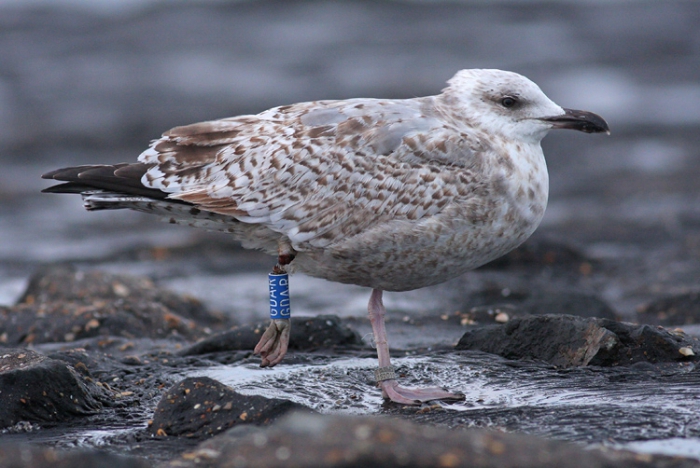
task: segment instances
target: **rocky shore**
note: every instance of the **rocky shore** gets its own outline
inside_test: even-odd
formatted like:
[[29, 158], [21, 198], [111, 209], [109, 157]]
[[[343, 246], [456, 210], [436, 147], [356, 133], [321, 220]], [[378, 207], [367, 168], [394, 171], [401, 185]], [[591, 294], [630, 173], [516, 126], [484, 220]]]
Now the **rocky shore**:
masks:
[[[691, 1], [520, 2], [290, 1], [31, 0], [0, 5], [0, 467], [111, 467], [382, 466], [683, 467], [700, 465], [700, 282], [700, 50], [697, 31], [700, 9]], [[374, 381], [375, 354], [365, 313], [367, 290], [293, 276], [293, 349], [278, 367], [263, 370], [251, 352], [265, 323], [267, 258], [241, 249], [224, 236], [161, 223], [136, 213], [85, 213], [78, 198], [44, 195], [40, 173], [63, 166], [133, 160], [157, 135], [171, 127], [306, 100], [364, 97], [404, 98], [437, 93], [458, 68], [507, 68], [532, 78], [556, 103], [601, 113], [611, 125], [610, 137], [552, 134], [543, 141], [550, 177], [550, 201], [543, 224], [528, 242], [504, 258], [441, 285], [385, 297], [392, 354], [399, 376], [407, 386], [432, 383], [467, 394], [464, 402], [405, 408], [383, 402]]]
[[[569, 303], [605, 304], [580, 290], [541, 298], [505, 297], [500, 304], [472, 306], [451, 314], [388, 322], [403, 335], [423, 336], [424, 347], [396, 351], [401, 378], [410, 384], [437, 377], [441, 385], [467, 393], [466, 402], [408, 408], [382, 402], [373, 383], [371, 358], [375, 353], [357, 331], [358, 320], [327, 316], [293, 318], [290, 356], [272, 376], [255, 368], [258, 360], [251, 353], [265, 323], [234, 323], [230, 317], [212, 312], [196, 300], [162, 289], [146, 278], [56, 265], [36, 273], [17, 305], [0, 308], [0, 393], [4, 402], [0, 409], [0, 463], [4, 466], [100, 466], [145, 466], [155, 461], [162, 467], [295, 466], [582, 466], [700, 466], [698, 459], [636, 453], [600, 445], [589, 450], [572, 442], [602, 443], [635, 439], [642, 425], [646, 438], [668, 437], [669, 425], [679, 424], [680, 408], [691, 411], [700, 405], [700, 377], [696, 370], [700, 340], [681, 329], [586, 316]], [[526, 245], [490, 268], [520, 271], [556, 267], [549, 254], [538, 258]], [[640, 317], [648, 317], [651, 310], [683, 310], [683, 323], [695, 323], [685, 294], [640, 308]], [[543, 400], [562, 399], [557, 405], [514, 404], [507, 391], [524, 387]], [[673, 392], [674, 387], [686, 399], [675, 408], [660, 402], [659, 393]], [[446, 329], [460, 337], [455, 347], [434, 344]], [[681, 424], [683, 435], [700, 435], [697, 418]], [[243, 378], [237, 386], [236, 369], [257, 375], [257, 379]], [[626, 391], [622, 387], [637, 389], [611, 406], [610, 402]], [[207, 375], [226, 375], [226, 368], [232, 372], [225, 383]], [[270, 396], [270, 389], [282, 390], [284, 398]], [[493, 392], [504, 392], [500, 397], [485, 391], [484, 380]], [[633, 400], [648, 399], [641, 407]], [[88, 434], [101, 431], [99, 439]]]

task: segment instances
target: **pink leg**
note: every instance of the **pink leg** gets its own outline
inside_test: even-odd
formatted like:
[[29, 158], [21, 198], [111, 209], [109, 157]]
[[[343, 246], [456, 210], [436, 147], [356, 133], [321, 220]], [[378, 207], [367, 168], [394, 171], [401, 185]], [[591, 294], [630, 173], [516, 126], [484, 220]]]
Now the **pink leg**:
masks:
[[262, 358], [261, 363], [261, 367], [272, 367], [281, 362], [287, 351], [288, 347], [291, 328], [290, 320], [286, 319], [274, 319], [264, 333], [254, 350], [254, 354], [260, 354]]
[[[434, 400], [463, 400], [465, 395], [452, 393], [446, 391], [438, 387], [432, 387], [420, 389], [413, 389], [401, 387], [395, 379], [389, 379], [378, 382], [378, 386], [382, 389], [382, 393], [383, 397], [400, 404], [414, 405], [422, 402]], [[374, 289], [371, 295], [368, 307], [368, 315], [371, 322], [377, 348], [379, 367], [384, 368], [391, 367], [387, 335], [385, 325], [385, 315], [386, 311], [382, 301], [382, 290]]]

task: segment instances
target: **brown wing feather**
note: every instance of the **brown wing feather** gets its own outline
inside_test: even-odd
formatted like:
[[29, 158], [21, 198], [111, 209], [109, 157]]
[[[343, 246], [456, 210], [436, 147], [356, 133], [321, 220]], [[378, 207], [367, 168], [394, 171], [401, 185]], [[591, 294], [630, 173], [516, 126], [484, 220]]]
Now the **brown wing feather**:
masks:
[[[166, 133], [139, 157], [140, 161], [151, 166], [146, 175], [149, 187], [170, 193], [170, 198], [189, 202], [205, 210], [233, 216], [247, 223], [261, 224], [288, 237], [297, 248], [304, 248], [302, 243], [320, 247], [363, 231], [369, 226], [392, 219], [418, 220], [442, 210], [458, 193], [452, 188], [457, 166], [464, 166], [472, 153], [473, 141], [458, 134], [437, 116], [431, 97], [404, 101], [354, 100], [304, 103], [272, 109], [256, 116], [245, 116], [178, 127]], [[449, 148], [442, 144], [447, 138], [452, 142]], [[463, 159], [449, 159], [454, 154]]]

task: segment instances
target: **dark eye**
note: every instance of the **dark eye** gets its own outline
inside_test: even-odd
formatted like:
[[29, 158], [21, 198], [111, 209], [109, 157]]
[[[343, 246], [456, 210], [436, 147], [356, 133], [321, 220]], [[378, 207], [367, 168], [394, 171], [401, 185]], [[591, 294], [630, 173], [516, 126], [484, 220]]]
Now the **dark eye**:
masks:
[[501, 99], [501, 105], [506, 108], [511, 108], [515, 106], [518, 102], [519, 101], [515, 98], [510, 96], [507, 96]]

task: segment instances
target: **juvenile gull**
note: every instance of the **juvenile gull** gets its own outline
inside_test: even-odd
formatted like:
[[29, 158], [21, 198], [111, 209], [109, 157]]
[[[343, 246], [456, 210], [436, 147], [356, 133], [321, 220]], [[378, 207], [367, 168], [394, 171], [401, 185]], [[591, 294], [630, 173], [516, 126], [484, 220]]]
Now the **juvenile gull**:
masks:
[[[596, 114], [562, 108], [546, 97], [536, 84], [517, 73], [479, 69], [458, 71], [440, 95], [402, 100], [363, 99], [307, 102], [273, 108], [257, 115], [240, 116], [177, 127], [165, 133], [131, 164], [92, 165], [59, 169], [42, 177], [66, 182], [44, 191], [58, 193], [81, 193], [88, 210], [127, 208], [159, 215], [170, 222], [230, 233], [247, 248], [258, 249], [278, 257], [277, 271], [300, 272], [324, 279], [372, 288], [368, 309], [378, 353], [377, 381], [384, 397], [403, 404], [464, 397], [438, 388], [411, 389], [399, 386], [390, 363], [382, 291], [405, 291], [440, 283], [486, 263], [517, 247], [533, 233], [543, 217], [548, 197], [548, 175], [540, 141], [553, 127], [591, 132], [608, 132], [607, 123]], [[288, 320], [273, 320], [254, 351], [262, 356], [262, 366], [277, 365], [286, 354], [290, 329]]]

